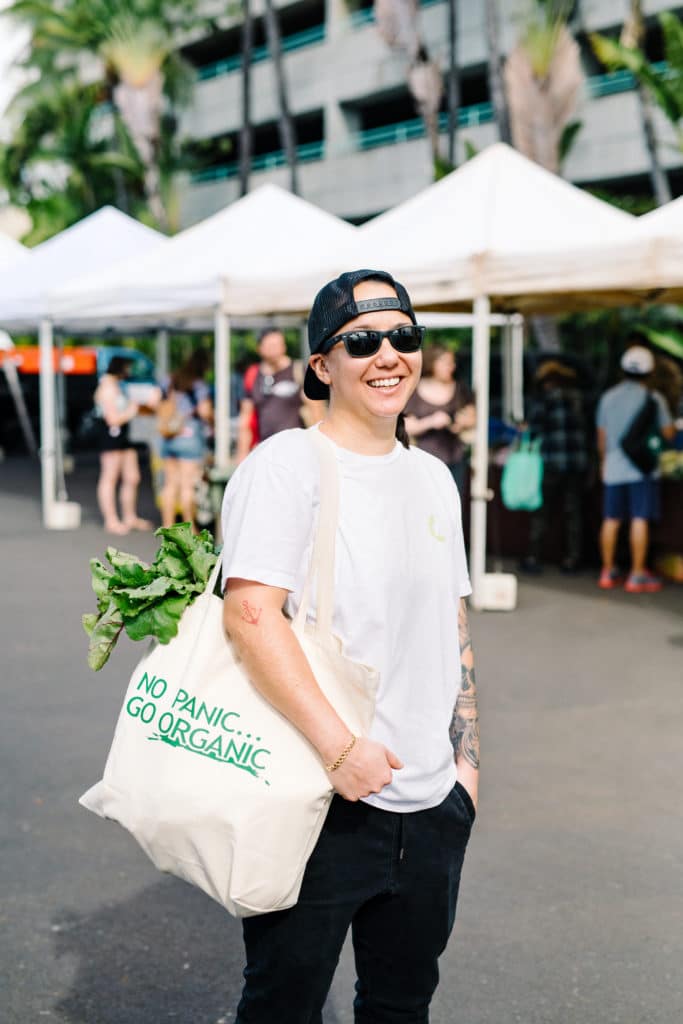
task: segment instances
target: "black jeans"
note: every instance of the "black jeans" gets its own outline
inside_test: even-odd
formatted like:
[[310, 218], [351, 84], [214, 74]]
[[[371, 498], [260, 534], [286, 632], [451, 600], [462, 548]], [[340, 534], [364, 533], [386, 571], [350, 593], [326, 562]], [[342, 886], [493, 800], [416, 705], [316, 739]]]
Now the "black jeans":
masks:
[[323, 831], [306, 868], [299, 902], [291, 909], [244, 919], [243, 928], [246, 951], [245, 985], [235, 1024], [322, 1024], [322, 1011], [346, 934], [351, 926], [357, 976], [354, 1006], [356, 1024], [428, 1024], [429, 1005], [438, 982], [438, 957], [444, 950], [454, 922], [461, 870], [475, 812], [467, 791], [458, 783], [439, 807], [405, 814], [383, 811], [361, 802], [350, 803], [335, 795]]

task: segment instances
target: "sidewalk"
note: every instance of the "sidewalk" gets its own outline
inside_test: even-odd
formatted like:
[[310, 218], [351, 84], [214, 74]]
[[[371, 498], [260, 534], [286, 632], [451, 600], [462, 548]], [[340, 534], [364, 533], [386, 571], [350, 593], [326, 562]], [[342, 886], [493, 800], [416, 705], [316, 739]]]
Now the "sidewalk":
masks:
[[[433, 1005], [431, 1024], [675, 1024], [683, 1018], [683, 939], [681, 786], [683, 759], [683, 588], [668, 587], [659, 595], [599, 592], [591, 575], [568, 578], [552, 572], [521, 583], [516, 612], [471, 614], [482, 718], [483, 782], [478, 820], [466, 861], [455, 933], [442, 962], [442, 981]], [[81, 466], [69, 485], [70, 497], [84, 505], [84, 524], [80, 532], [46, 533], [40, 526], [37, 464], [10, 459], [0, 464], [1, 631], [0, 818], [3, 822], [0, 860], [3, 1021], [16, 1024], [42, 1019], [85, 1024], [216, 1024], [233, 1020], [242, 965], [239, 925], [201, 894], [156, 872], [124, 831], [79, 809], [76, 798], [100, 776], [128, 675], [141, 651], [123, 641], [101, 674], [90, 673], [79, 615], [93, 606], [87, 562], [114, 541], [101, 531], [94, 500], [95, 462]], [[326, 1010], [325, 1024], [352, 1024], [352, 957], [346, 948]], [[138, 533], [118, 540], [119, 547], [151, 558], [156, 539]], [[147, 488], [140, 509], [149, 516], [155, 511]]]

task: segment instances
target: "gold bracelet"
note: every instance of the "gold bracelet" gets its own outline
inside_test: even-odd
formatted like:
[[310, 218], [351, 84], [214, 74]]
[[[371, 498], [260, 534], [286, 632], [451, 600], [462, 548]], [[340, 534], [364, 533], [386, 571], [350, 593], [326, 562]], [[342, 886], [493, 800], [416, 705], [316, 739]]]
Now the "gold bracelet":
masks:
[[325, 766], [325, 770], [329, 773], [336, 771], [345, 761], [356, 743], [357, 736], [352, 735], [352, 739], [343, 750], [337, 759], [332, 763]]

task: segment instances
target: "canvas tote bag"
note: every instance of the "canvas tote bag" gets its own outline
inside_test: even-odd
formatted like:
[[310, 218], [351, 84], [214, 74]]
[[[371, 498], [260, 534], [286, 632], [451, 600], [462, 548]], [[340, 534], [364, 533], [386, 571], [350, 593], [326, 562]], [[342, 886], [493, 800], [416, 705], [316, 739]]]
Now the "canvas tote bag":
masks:
[[[333, 792], [330, 778], [313, 746], [251, 684], [222, 628], [223, 600], [213, 594], [220, 570], [217, 564], [206, 590], [185, 611], [176, 637], [166, 645], [155, 644], [132, 674], [102, 780], [82, 796], [79, 803], [102, 817], [113, 819], [128, 829], [160, 870], [172, 873], [201, 888], [238, 917], [287, 908], [296, 903], [306, 862], [319, 836]], [[371, 725], [379, 676], [373, 669], [343, 657], [339, 640], [332, 634], [334, 552], [339, 499], [337, 461], [330, 442], [314, 428], [307, 433], [318, 452], [321, 470], [321, 495], [319, 521], [302, 602], [292, 626], [323, 692], [352, 732], [366, 735]], [[314, 580], [317, 593], [316, 623], [306, 621]]]

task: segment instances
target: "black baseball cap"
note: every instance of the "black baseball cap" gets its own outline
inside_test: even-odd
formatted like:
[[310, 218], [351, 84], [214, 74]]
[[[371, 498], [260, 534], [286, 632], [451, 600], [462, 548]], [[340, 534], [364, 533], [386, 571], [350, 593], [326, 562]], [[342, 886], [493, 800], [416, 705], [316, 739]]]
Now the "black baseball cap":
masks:
[[[363, 313], [388, 309], [395, 309], [408, 315], [413, 323], [417, 322], [407, 290], [387, 272], [364, 269], [344, 273], [324, 286], [316, 295], [308, 318], [308, 341], [311, 355], [324, 350], [326, 341], [333, 337], [348, 322]], [[359, 300], [354, 299], [353, 288], [363, 280], [376, 280], [388, 283], [396, 291], [396, 297], [382, 297]], [[307, 397], [314, 400], [329, 399], [329, 387], [321, 382], [310, 366], [305, 370], [304, 391]]]

